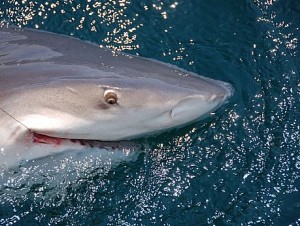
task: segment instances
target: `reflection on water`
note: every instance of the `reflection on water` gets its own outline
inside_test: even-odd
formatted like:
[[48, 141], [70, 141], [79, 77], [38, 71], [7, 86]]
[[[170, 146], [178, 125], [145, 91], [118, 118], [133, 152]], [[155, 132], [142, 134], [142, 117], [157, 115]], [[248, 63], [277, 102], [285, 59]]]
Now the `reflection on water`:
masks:
[[[126, 50], [133, 50], [140, 47], [136, 41], [137, 37], [136, 31], [145, 25], [143, 20], [139, 20], [139, 14], [155, 10], [163, 19], [167, 19], [169, 11], [177, 8], [178, 2], [165, 4], [164, 2], [155, 1], [147, 3], [142, 3], [135, 8], [131, 1], [125, 0], [118, 1], [112, 0], [102, 2], [94, 0], [80, 1], [76, 0], [60, 1], [44, 1], [40, 2], [24, 0], [24, 1], [9, 0], [2, 3], [4, 9], [1, 13], [7, 20], [19, 26], [25, 26], [29, 24], [36, 29], [49, 27], [49, 21], [55, 21], [63, 27], [67, 26], [69, 30], [74, 30], [70, 35], [78, 34], [83, 28], [85, 32], [101, 32], [103, 38], [101, 41], [106, 47], [121, 51]], [[169, 32], [166, 28], [165, 32]], [[129, 12], [129, 10], [134, 10]]]
[[[29, 24], [37, 28], [44, 28], [48, 26], [49, 21], [53, 21], [62, 25], [62, 27], [68, 26], [68, 30], [74, 29], [74, 31], [69, 33], [70, 35], [74, 35], [75, 31], [78, 33], [84, 28], [84, 32], [104, 32], [106, 33], [102, 41], [105, 46], [118, 50], [131, 50], [139, 47], [134, 43], [136, 39], [135, 29], [136, 30], [144, 24], [136, 22], [139, 15], [137, 14], [131, 14], [129, 17], [126, 12], [131, 1], [117, 1], [111, 0], [103, 2], [89, 0], [87, 1], [75, 1], [71, 0], [65, 1], [44, 1], [40, 2], [32, 1], [21, 1], [9, 0], [5, 6], [6, 9], [4, 13], [8, 20], [20, 26], [25, 26]], [[105, 30], [101, 27], [105, 27]]]
[[300, 119], [299, 102], [300, 96], [299, 45], [300, 4], [296, 1], [255, 0], [222, 2], [215, 0], [209, 2], [196, 0], [188, 1], [98, 1], [90, 0], [22, 1], [10, 0], [0, 3], [0, 17], [21, 26], [29, 26], [66, 34], [95, 42], [110, 48], [161, 60], [210, 77], [232, 83], [236, 91], [235, 95], [226, 106], [210, 118], [187, 127], [148, 140], [149, 146], [145, 152], [137, 152], [135, 157], [118, 161], [113, 167], [108, 159], [87, 155], [80, 160], [69, 155], [53, 157], [54, 165], [50, 166], [47, 158], [21, 169], [3, 178], [0, 193], [0, 201], [3, 212], [0, 216], [0, 224], [36, 222], [42, 224], [54, 224], [125, 225], [146, 224], [185, 225], [187, 221], [192, 225], [208, 224], [227, 225], [296, 225], [300, 224], [300, 178]]

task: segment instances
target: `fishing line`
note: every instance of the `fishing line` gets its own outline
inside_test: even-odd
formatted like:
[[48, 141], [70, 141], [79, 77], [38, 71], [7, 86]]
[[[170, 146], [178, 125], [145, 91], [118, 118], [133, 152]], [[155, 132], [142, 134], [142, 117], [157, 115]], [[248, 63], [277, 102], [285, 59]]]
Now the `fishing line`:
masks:
[[27, 127], [21, 122], [15, 118], [6, 111], [1, 108], [0, 109], [0, 110], [6, 114], [17, 122], [23, 126], [24, 126], [27, 130], [32, 131]]

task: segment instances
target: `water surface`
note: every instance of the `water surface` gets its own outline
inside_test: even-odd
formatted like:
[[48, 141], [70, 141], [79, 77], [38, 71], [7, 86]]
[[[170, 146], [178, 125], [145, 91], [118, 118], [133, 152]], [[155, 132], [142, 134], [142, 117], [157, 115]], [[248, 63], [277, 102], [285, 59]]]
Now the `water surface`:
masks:
[[[31, 225], [229, 225], [300, 225], [300, 103], [299, 48], [300, 2], [296, 0], [213, 0], [165, 1], [159, 0], [123, 1], [67, 0], [47, 1], [9, 0], [0, 2], [0, 19], [25, 27], [31, 27], [73, 36], [94, 42], [106, 47], [167, 62], [202, 75], [231, 83], [235, 89], [234, 97], [211, 117], [203, 121], [141, 141], [147, 143], [146, 147], [136, 150], [128, 156], [95, 158], [92, 153], [83, 153], [80, 159], [68, 154], [40, 160], [2, 177], [0, 187], [0, 224]], [[54, 163], [49, 166], [50, 158]]]

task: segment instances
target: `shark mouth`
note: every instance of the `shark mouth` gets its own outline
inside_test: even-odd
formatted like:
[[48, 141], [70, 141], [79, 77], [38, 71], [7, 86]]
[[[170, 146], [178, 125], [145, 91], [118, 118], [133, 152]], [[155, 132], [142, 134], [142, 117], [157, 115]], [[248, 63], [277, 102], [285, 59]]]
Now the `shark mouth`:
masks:
[[32, 142], [36, 144], [44, 144], [54, 146], [54, 147], [66, 144], [67, 143], [71, 143], [75, 145], [79, 145], [83, 147], [85, 147], [103, 149], [117, 150], [124, 149], [140, 148], [140, 145], [132, 141], [105, 141], [93, 140], [73, 139], [61, 138], [57, 137], [53, 137], [41, 134], [35, 132], [31, 132], [32, 134]]
[[33, 143], [47, 144], [52, 145], [61, 145], [64, 140], [65, 140], [64, 138], [60, 138], [52, 137], [40, 134], [33, 132], [32, 133], [32, 139]]

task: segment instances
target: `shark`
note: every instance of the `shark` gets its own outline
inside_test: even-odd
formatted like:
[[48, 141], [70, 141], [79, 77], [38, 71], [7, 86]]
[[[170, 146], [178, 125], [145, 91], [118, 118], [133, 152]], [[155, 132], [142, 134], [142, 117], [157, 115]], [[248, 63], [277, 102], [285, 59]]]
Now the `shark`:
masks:
[[133, 140], [137, 138], [154, 135], [167, 130], [180, 127], [205, 117], [216, 110], [227, 101], [234, 91], [233, 87], [228, 83], [201, 76], [169, 64], [142, 57], [114, 51], [101, 47], [96, 44], [69, 36], [31, 29], [23, 29], [10, 26], [2, 26], [0, 30], [0, 165], [7, 168], [22, 162], [51, 155], [69, 150], [80, 150], [84, 147], [101, 146], [101, 142], [115, 142]]

